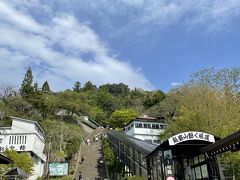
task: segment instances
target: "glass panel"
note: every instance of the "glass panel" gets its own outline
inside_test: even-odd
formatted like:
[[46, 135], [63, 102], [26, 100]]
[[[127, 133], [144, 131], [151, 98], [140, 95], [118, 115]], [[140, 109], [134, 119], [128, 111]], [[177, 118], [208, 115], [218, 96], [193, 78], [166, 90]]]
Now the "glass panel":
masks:
[[157, 168], [155, 166], [153, 170], [154, 172], [153, 171], [154, 175], [154, 179], [158, 180], [157, 179]]
[[154, 143], [160, 144], [162, 142], [159, 140], [153, 140]]
[[152, 143], [152, 140], [146, 139], [144, 140], [147, 142]]
[[202, 178], [208, 178], [208, 172], [207, 165], [205, 164], [201, 166], [202, 174]]
[[193, 168], [192, 171], [192, 179], [195, 180], [196, 178], [195, 174], [195, 170]]
[[142, 128], [142, 123], [135, 123], [135, 127], [138, 128]]
[[144, 128], [151, 128], [151, 125], [149, 124], [144, 124]]
[[195, 170], [196, 175], [196, 179], [201, 179], [202, 178], [201, 175], [201, 171], [200, 167], [196, 167]]
[[195, 157], [194, 158], [194, 164], [196, 164], [200, 161], [198, 161], [198, 156], [197, 156]]
[[200, 154], [202, 155], [199, 155], [199, 162], [205, 161], [205, 157], [204, 154]]

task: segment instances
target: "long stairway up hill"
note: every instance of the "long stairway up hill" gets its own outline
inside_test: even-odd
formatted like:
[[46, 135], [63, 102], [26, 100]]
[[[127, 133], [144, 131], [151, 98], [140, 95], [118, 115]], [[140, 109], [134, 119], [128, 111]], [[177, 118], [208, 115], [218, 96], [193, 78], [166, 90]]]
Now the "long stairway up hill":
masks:
[[[100, 141], [96, 142], [93, 142], [90, 146], [85, 143], [81, 146], [81, 150], [80, 150], [78, 162], [75, 173], [75, 180], [78, 180], [79, 176], [79, 172], [81, 171], [82, 177], [82, 179], [87, 180], [100, 180], [107, 179], [106, 171], [104, 163], [101, 163], [99, 162], [101, 161], [103, 162], [103, 154]], [[90, 138], [91, 142], [95, 134], [102, 133], [102, 129], [98, 128], [93, 131], [89, 131], [89, 128], [87, 132], [85, 131], [84, 135], [84, 139]], [[85, 159], [83, 163], [79, 163], [81, 162], [80, 157], [81, 159], [81, 155], [83, 155]], [[85, 128], [82, 125], [83, 129]]]

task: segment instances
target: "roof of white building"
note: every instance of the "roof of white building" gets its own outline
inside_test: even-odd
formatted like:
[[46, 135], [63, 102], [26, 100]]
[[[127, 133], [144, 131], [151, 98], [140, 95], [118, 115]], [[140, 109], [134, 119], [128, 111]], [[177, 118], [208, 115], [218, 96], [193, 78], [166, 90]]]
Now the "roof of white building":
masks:
[[150, 117], [146, 115], [142, 115], [132, 120], [124, 126], [126, 127], [131, 124], [131, 123], [136, 121], [140, 122], [144, 122], [155, 123], [153, 122], [158, 123], [164, 123], [164, 118], [162, 117], [154, 118], [156, 117]]
[[14, 119], [27, 122], [32, 123], [33, 123], [40, 129], [41, 129], [44, 134], [45, 134], [45, 131], [41, 125], [36, 121], [25, 119], [12, 116], [9, 117], [12, 119]]

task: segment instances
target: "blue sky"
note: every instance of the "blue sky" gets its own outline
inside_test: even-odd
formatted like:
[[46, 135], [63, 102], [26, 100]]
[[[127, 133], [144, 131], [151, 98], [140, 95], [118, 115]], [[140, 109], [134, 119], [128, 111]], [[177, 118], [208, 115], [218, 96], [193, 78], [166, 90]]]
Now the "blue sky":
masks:
[[76, 81], [83, 83], [89, 80], [98, 86], [107, 83], [118, 83], [122, 82], [128, 84], [130, 88], [137, 87], [149, 90], [160, 89], [166, 92], [176, 85], [188, 80], [192, 73], [196, 72], [203, 68], [212, 67], [218, 68], [229, 67], [238, 67], [240, 63], [239, 59], [240, 55], [239, 47], [240, 43], [240, 1], [236, 0], [130, 0], [50, 0], [1, 0], [0, 5], [0, 57], [1, 61], [0, 72], [0, 83], [7, 83], [19, 86], [29, 65], [33, 68], [34, 80], [42, 84], [45, 80], [49, 81], [50, 87], [55, 91], [71, 88]]

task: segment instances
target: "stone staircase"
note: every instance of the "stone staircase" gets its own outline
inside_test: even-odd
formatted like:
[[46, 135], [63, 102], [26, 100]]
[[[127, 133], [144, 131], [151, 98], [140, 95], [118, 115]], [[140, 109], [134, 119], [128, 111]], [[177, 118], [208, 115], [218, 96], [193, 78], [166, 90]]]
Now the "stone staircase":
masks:
[[[83, 178], [83, 180], [100, 180], [107, 179], [106, 171], [104, 163], [101, 163], [99, 162], [101, 161], [103, 162], [103, 155], [101, 147], [101, 143], [99, 140], [98, 142], [94, 142], [89, 146], [86, 144], [82, 146], [80, 152], [77, 167], [75, 173], [75, 179], [78, 180], [80, 170]], [[98, 132], [102, 132], [102, 130], [98, 128], [99, 129], [95, 129], [92, 133], [88, 134], [86, 134], [85, 139], [88, 138], [92, 141], [92, 139]], [[80, 163], [79, 164], [81, 155], [83, 155], [85, 159], [86, 160], [82, 163]]]

